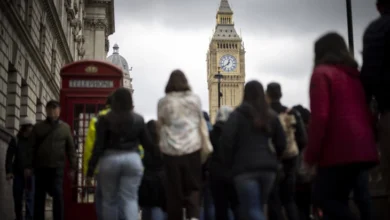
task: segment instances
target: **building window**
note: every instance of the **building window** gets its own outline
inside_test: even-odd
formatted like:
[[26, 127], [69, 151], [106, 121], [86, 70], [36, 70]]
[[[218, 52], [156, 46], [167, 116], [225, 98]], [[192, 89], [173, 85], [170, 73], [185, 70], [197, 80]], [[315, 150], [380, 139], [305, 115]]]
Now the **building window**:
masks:
[[57, 52], [55, 48], [56, 47], [53, 47], [52, 52], [51, 66], [51, 70], [52, 74], [55, 74], [57, 65], [56, 66], [57, 62]]
[[46, 34], [47, 30], [46, 25], [42, 22], [41, 21], [40, 28], [40, 38], [39, 43], [40, 41], [39, 48], [39, 49], [43, 56], [45, 53], [45, 49], [47, 37], [47, 32]]

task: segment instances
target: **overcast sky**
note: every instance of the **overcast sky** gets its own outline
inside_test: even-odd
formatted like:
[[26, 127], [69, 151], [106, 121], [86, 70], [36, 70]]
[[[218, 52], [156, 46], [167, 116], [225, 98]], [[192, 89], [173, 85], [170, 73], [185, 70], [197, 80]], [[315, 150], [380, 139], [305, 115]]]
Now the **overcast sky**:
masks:
[[[215, 16], [221, 0], [115, 0], [116, 32], [109, 38], [111, 46], [118, 42], [119, 48], [119, 53], [126, 58], [133, 70], [131, 74], [135, 91], [134, 98], [136, 111], [144, 115], [146, 120], [155, 119], [158, 100], [164, 96], [164, 89], [171, 71], [178, 68], [185, 72], [195, 93], [199, 94], [202, 100], [203, 109], [208, 111], [208, 94], [206, 76], [206, 55], [215, 24]], [[284, 96], [282, 101], [287, 105], [303, 104], [308, 107], [308, 85], [313, 63], [313, 43], [320, 36], [329, 31], [336, 31], [347, 37], [346, 9], [344, 0], [228, 0], [234, 12], [235, 29], [242, 34], [246, 50], [246, 80], [257, 79], [265, 85], [273, 80], [282, 83]], [[364, 29], [370, 22], [378, 16], [375, 6], [375, 0], [352, 0], [354, 24], [355, 46], [356, 55], [360, 63], [361, 40]], [[113, 52], [111, 48], [109, 55]]]

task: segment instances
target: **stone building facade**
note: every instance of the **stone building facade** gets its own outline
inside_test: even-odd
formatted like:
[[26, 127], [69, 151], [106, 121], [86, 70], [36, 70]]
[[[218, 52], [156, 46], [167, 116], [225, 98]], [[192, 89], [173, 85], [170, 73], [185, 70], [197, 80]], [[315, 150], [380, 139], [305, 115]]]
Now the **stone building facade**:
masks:
[[108, 36], [115, 32], [114, 17], [114, 5], [113, 0], [0, 0], [0, 7], [0, 215], [3, 220], [13, 219], [13, 206], [11, 192], [11, 184], [5, 181], [4, 161], [8, 142], [12, 135], [16, 134], [19, 128], [19, 119], [27, 116], [34, 120], [40, 121], [45, 118], [44, 106], [48, 100], [59, 98], [60, 84], [61, 79], [59, 73], [61, 67], [65, 64], [82, 59], [106, 59], [109, 47]]
[[213, 37], [209, 45], [209, 49], [207, 55], [207, 76], [209, 95], [209, 112], [211, 121], [214, 122], [218, 108], [218, 81], [215, 77], [218, 72], [223, 75], [220, 86], [220, 91], [222, 95], [220, 98], [221, 102], [221, 106], [225, 105], [235, 107], [241, 103], [242, 99], [245, 80], [245, 50], [243, 42], [236, 30], [233, 20], [233, 12], [229, 4], [228, 0], [221, 0], [220, 6], [216, 16], [216, 25]]

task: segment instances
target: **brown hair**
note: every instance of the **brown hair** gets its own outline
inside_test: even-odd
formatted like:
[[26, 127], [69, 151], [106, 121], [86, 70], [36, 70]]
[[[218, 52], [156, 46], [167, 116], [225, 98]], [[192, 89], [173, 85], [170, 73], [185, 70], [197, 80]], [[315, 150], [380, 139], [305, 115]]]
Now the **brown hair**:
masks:
[[184, 73], [180, 70], [176, 70], [171, 73], [171, 74], [165, 89], [165, 93], [175, 92], [190, 91], [191, 89], [188, 83], [188, 81]]
[[318, 39], [315, 43], [315, 48], [314, 46], [315, 54], [315, 67], [322, 64], [339, 65], [343, 65], [355, 68], [358, 68], [358, 64], [349, 51], [346, 43], [342, 36], [337, 33], [330, 32], [324, 35]]

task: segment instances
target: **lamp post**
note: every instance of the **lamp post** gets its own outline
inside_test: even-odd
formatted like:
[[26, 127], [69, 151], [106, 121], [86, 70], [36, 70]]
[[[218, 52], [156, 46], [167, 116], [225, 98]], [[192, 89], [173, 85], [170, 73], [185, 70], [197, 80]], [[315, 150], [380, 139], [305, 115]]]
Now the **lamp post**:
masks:
[[221, 100], [220, 100], [222, 96], [222, 94], [220, 90], [221, 82], [221, 78], [222, 80], [223, 76], [220, 71], [220, 67], [218, 67], [218, 73], [213, 77], [216, 78], [218, 81], [218, 110], [221, 106]]
[[348, 40], [350, 53], [354, 56], [354, 45], [353, 28], [352, 13], [352, 9], [351, 0], [346, 0], [346, 6], [347, 16], [348, 34]]

